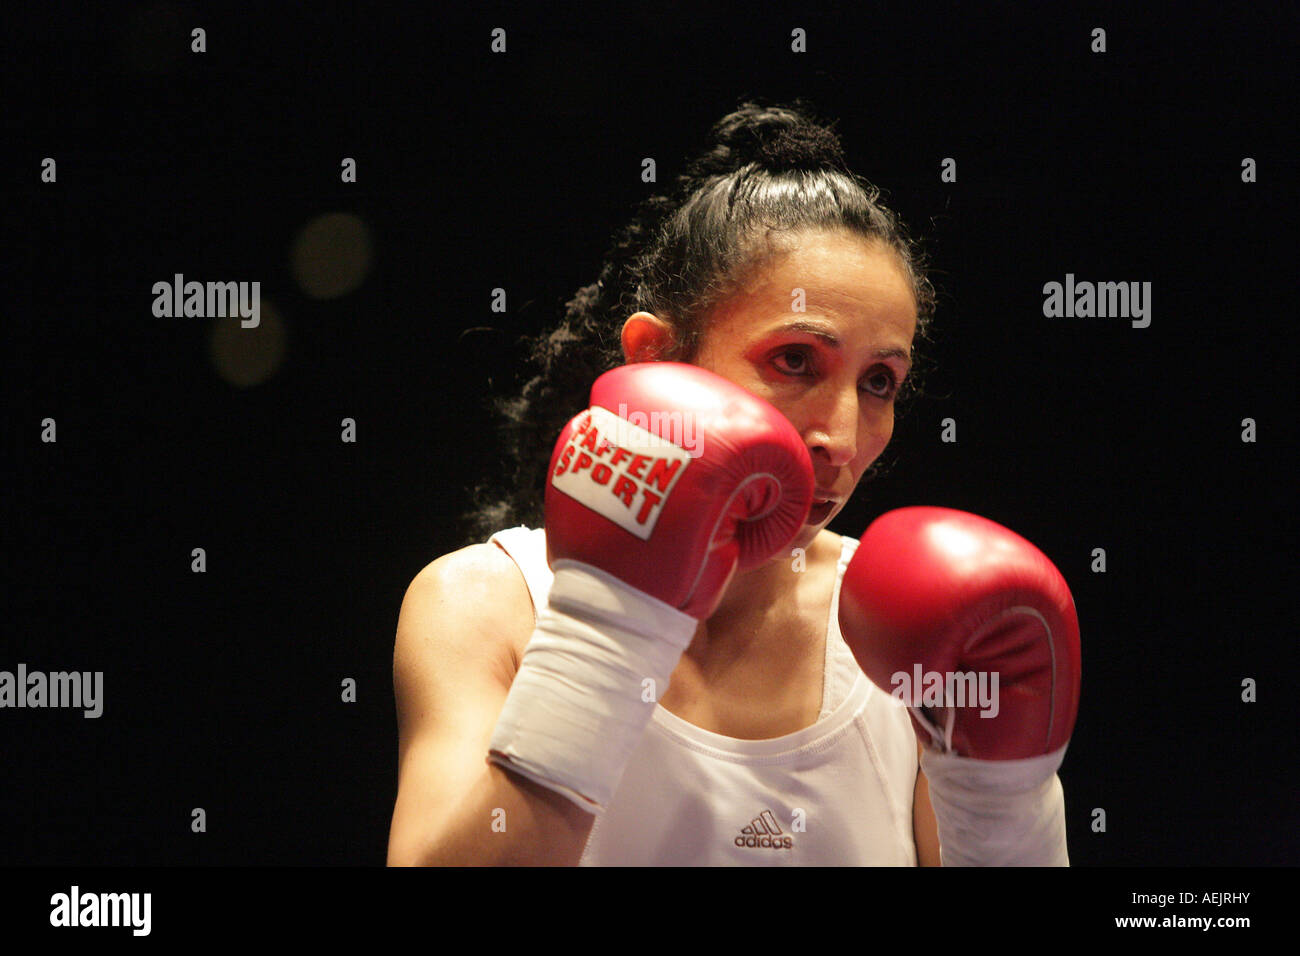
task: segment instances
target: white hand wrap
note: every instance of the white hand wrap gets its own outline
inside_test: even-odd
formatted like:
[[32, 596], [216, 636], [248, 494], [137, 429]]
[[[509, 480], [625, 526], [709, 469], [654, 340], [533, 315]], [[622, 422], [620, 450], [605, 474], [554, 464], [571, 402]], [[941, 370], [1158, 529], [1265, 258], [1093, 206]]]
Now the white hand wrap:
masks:
[[942, 866], [1068, 866], [1063, 789], [1057, 772], [1069, 744], [1052, 753], [1022, 760], [980, 760], [923, 749], [920, 765], [928, 780], [931, 802], [937, 819]]
[[[542, 609], [492, 736], [488, 759], [563, 795], [588, 812], [597, 813], [608, 803], [685, 648], [690, 644], [697, 626], [696, 619], [598, 569], [576, 561], [555, 561], [555, 575], [547, 607]], [[651, 693], [643, 682], [653, 680]]]

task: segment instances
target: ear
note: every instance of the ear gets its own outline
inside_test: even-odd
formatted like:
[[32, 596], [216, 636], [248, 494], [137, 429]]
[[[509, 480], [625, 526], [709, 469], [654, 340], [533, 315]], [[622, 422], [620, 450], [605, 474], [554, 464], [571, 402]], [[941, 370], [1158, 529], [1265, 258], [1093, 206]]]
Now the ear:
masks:
[[659, 360], [664, 355], [670, 352], [674, 339], [671, 326], [664, 320], [650, 313], [642, 311], [634, 314], [627, 319], [622, 329], [621, 340], [625, 362], [629, 364]]

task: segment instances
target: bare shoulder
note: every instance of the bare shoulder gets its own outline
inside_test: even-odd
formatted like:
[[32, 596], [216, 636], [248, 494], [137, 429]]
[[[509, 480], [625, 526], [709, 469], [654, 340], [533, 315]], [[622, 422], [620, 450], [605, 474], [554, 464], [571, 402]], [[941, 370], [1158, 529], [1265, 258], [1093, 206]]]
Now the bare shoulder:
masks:
[[533, 629], [534, 609], [523, 576], [512, 558], [494, 544], [484, 543], [469, 546], [439, 557], [423, 568], [409, 584], [402, 606], [402, 617], [411, 619], [406, 623], [440, 623], [437, 632], [472, 630], [482, 637], [507, 638], [522, 630], [526, 639]]
[[402, 607], [420, 613], [428, 612], [431, 604], [439, 604], [443, 612], [463, 617], [480, 618], [486, 616], [496, 623], [527, 619], [531, 627], [533, 612], [532, 602], [522, 575], [513, 559], [493, 543], [473, 544], [444, 555], [427, 564], [413, 579], [407, 590]]
[[423, 568], [408, 586], [399, 615], [394, 655], [394, 674], [399, 710], [418, 704], [428, 694], [453, 682], [462, 687], [480, 683], [508, 688], [517, 669], [518, 654], [535, 627], [533, 607], [524, 579], [513, 559], [492, 543], [472, 545], [439, 557]]

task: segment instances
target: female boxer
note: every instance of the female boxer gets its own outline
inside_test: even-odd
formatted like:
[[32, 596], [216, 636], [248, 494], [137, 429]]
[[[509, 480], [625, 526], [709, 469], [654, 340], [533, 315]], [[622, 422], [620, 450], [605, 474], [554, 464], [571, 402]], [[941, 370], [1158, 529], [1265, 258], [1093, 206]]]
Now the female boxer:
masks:
[[[597, 282], [578, 291], [560, 327], [535, 343], [539, 374], [503, 410], [508, 451], [517, 465], [507, 493], [479, 509], [481, 541], [433, 561], [412, 582], [400, 611], [394, 665], [400, 729], [400, 777], [388, 852], [389, 864], [792, 865], [938, 865], [940, 833], [920, 764], [926, 745], [956, 761], [971, 726], [948, 709], [913, 710], [863, 675], [915, 641], [882, 614], [894, 598], [869, 577], [879, 562], [865, 552], [854, 565], [863, 590], [845, 603], [853, 634], [841, 632], [840, 591], [860, 543], [826, 529], [886, 447], [935, 304], [920, 255], [876, 190], [848, 171], [837, 137], [803, 109], [746, 104], [714, 125], [711, 144], [665, 195], [649, 199], [620, 234]], [[1060, 862], [1059, 780], [997, 804], [1016, 847], [993, 862]], [[917, 556], [918, 529], [906, 543], [879, 536], [878, 558], [913, 574], [935, 575]], [[983, 754], [1022, 767], [1024, 752], [979, 741]], [[947, 820], [955, 851], [973, 822], [957, 808]], [[927, 640], [943, 629], [919, 612], [908, 617]], [[988, 821], [986, 803], [965, 803]]]

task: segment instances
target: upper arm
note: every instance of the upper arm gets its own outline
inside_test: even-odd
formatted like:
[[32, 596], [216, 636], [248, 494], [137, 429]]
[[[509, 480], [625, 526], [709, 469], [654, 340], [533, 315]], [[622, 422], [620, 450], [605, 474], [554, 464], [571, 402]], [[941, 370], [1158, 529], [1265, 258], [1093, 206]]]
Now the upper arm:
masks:
[[[918, 766], [913, 805], [913, 821], [914, 837], [917, 849], [918, 866], [940, 866], [941, 862], [937, 823], [929, 796], [928, 780]], [[918, 762], [923, 745], [918, 741]]]
[[533, 607], [521, 575], [511, 559], [493, 544], [475, 545], [441, 557], [422, 570], [408, 588], [400, 612], [394, 650], [394, 684], [399, 734], [399, 780], [389, 842], [389, 863], [417, 858], [433, 839], [440, 821], [483, 773], [491, 734], [502, 709], [517, 666], [514, 649], [533, 629]]

